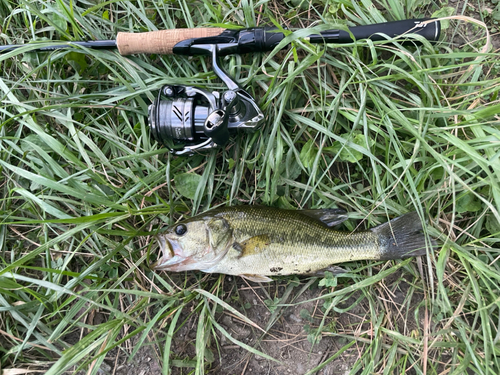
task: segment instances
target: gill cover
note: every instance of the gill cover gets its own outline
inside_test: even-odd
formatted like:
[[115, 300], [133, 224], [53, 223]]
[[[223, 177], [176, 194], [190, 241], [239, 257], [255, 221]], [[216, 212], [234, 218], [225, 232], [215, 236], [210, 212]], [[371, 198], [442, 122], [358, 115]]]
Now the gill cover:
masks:
[[224, 246], [230, 239], [232, 235], [232, 231], [228, 223], [224, 218], [220, 217], [212, 217], [207, 223], [207, 231], [209, 239], [209, 244], [211, 249], [214, 250], [219, 249], [219, 247], [228, 247]]

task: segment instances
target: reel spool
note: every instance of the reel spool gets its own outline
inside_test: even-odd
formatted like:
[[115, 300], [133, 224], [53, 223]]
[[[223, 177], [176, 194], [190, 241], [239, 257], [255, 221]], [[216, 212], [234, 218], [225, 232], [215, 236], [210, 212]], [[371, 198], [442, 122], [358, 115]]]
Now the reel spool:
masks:
[[[212, 56], [212, 62], [215, 73], [221, 78], [229, 89], [221, 93], [216, 91], [211, 92], [190, 86], [180, 85], [167, 85], [162, 87], [154, 103], [149, 106], [149, 125], [154, 139], [169, 148], [171, 152], [177, 155], [190, 154], [199, 150], [205, 150], [225, 145], [229, 139], [230, 134], [238, 130], [255, 131], [262, 123], [264, 116], [253, 98], [236, 84], [217, 64], [217, 52], [219, 48], [217, 45], [202, 45], [197, 46]], [[184, 147], [180, 149], [174, 147], [179, 144]]]

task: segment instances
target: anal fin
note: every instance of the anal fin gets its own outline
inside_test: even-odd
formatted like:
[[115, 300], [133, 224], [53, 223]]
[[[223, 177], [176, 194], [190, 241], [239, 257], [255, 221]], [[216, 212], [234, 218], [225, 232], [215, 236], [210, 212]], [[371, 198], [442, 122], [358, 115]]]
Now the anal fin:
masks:
[[314, 273], [315, 276], [325, 276], [325, 271], [331, 272], [334, 276], [342, 274], [348, 273], [349, 271], [345, 269], [338, 266], [329, 266], [329, 267], [319, 270]]
[[246, 279], [254, 282], [258, 282], [260, 283], [265, 282], [269, 282], [273, 281], [272, 279], [268, 277], [263, 275], [249, 274], [240, 274], [239, 276]]

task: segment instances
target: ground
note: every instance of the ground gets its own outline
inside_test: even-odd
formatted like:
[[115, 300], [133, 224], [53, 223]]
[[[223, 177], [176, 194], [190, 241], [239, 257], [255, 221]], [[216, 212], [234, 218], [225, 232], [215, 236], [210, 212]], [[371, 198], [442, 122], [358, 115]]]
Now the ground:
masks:
[[[218, 309], [216, 320], [233, 338], [278, 360], [273, 361], [251, 353], [230, 341], [216, 329], [217, 340], [208, 343], [206, 350], [212, 354], [205, 356], [211, 361], [207, 371], [211, 374], [306, 374], [321, 364], [325, 365], [314, 373], [323, 375], [334, 374], [348, 374], [359, 357], [366, 349], [364, 342], [369, 343], [373, 334], [370, 319], [370, 304], [362, 291], [356, 291], [340, 304], [335, 306], [338, 312], [331, 311], [325, 315], [325, 301], [316, 298], [335, 289], [319, 287], [317, 278], [300, 278], [300, 284], [291, 285], [284, 280], [260, 285], [249, 283], [242, 279], [226, 276], [225, 295], [235, 308], [260, 327], [265, 328], [272, 322], [267, 335], [249, 325], [230, 312]], [[395, 325], [394, 330], [409, 335], [419, 330], [419, 324], [415, 320], [415, 308], [423, 301], [423, 294], [416, 293], [408, 300], [407, 295], [409, 284], [399, 271], [386, 278], [381, 284], [381, 297], [385, 294], [384, 290], [391, 290], [391, 297], [384, 302], [386, 318]], [[107, 373], [119, 375], [140, 375], [157, 374], [161, 372], [160, 356], [153, 342], [143, 346], [132, 360], [127, 363], [127, 350], [112, 353], [101, 368]], [[172, 374], [179, 375], [192, 373], [196, 355], [195, 344], [197, 332], [198, 316], [185, 314], [178, 321], [188, 320], [175, 335], [172, 346]], [[326, 363], [324, 362], [350, 342], [349, 336], [356, 336], [358, 342], [343, 351], [341, 355]], [[314, 332], [321, 323], [322, 333], [315, 343]], [[270, 296], [279, 302], [275, 307], [270, 302]], [[390, 345], [390, 338], [386, 337], [387, 341], [383, 345]], [[131, 342], [127, 347], [131, 350], [135, 342]]]
[[[0, 247], [2, 259], [9, 260], [8, 255], [15, 252], [29, 254], [37, 250], [42, 239], [44, 244], [57, 233], [74, 228], [75, 221], [64, 222], [58, 215], [52, 224], [45, 216], [38, 216], [40, 198], [30, 203], [13, 194], [19, 189], [25, 189], [30, 197], [35, 193], [55, 205], [60, 201], [69, 204], [60, 206], [60, 213], [78, 206], [78, 202], [83, 202], [82, 210], [74, 213], [77, 220], [81, 218], [82, 232], [67, 244], [63, 240], [44, 254], [49, 254], [44, 262], [26, 263], [27, 268], [10, 269], [22, 276], [18, 284], [4, 278], [6, 284], [0, 286], [9, 300], [0, 307], [0, 356], [7, 352], [5, 361], [1, 358], [0, 365], [14, 365], [43, 373], [79, 343], [109, 321], [118, 322], [122, 317], [111, 316], [116, 309], [125, 314], [133, 310], [129, 320], [123, 318], [120, 334], [111, 342], [116, 342], [134, 330], [146, 327], [160, 310], [168, 305], [168, 299], [162, 300], [163, 295], [169, 297], [168, 287], [177, 286], [172, 315], [162, 316], [142, 342], [140, 332], [125, 340], [102, 357], [98, 357], [100, 347], [94, 348], [87, 358], [79, 359], [78, 364], [89, 358], [105, 359], [99, 367], [99, 374], [138, 375], [169, 373], [176, 375], [195, 373], [197, 354], [200, 350], [196, 345], [204, 342], [205, 365], [198, 373], [204, 372], [212, 374], [357, 374], [362, 370], [361, 366], [374, 365], [369, 373], [382, 373], [386, 364], [395, 359], [400, 373], [426, 373], [426, 366], [435, 366], [429, 373], [455, 372], [460, 373], [471, 372], [481, 359], [485, 359], [481, 366], [498, 366], [498, 339], [495, 328], [498, 324], [496, 308], [498, 300], [498, 270], [494, 266], [497, 259], [495, 229], [474, 231], [470, 229], [476, 222], [489, 224], [482, 216], [491, 217], [491, 213], [484, 206], [482, 214], [473, 206], [470, 211], [462, 210], [453, 227], [448, 218], [454, 215], [456, 201], [452, 201], [468, 189], [476, 189], [476, 196], [492, 206], [490, 194], [499, 186], [482, 185], [490, 175], [496, 159], [493, 149], [494, 126], [487, 117], [478, 127], [488, 127], [489, 133], [482, 138], [477, 136], [478, 151], [467, 149], [465, 154], [461, 154], [459, 145], [475, 137], [467, 129], [471, 123], [464, 122], [461, 116], [482, 105], [497, 101], [497, 92], [482, 92], [483, 86], [478, 84], [480, 90], [472, 94], [465, 90], [454, 93], [452, 98], [442, 95], [446, 99], [453, 99], [455, 122], [447, 124], [447, 117], [439, 117], [444, 123], [433, 127], [426, 135], [433, 137], [444, 134], [442, 144], [429, 143], [428, 151], [421, 153], [414, 168], [419, 169], [434, 149], [444, 152], [450, 148], [453, 153], [447, 156], [454, 173], [467, 170], [471, 155], [484, 162], [484, 170], [478, 171], [477, 165], [472, 165], [470, 172], [465, 172], [463, 183], [455, 185], [447, 180], [435, 185], [425, 185], [414, 184], [422, 193], [421, 200], [432, 207], [433, 211], [440, 210], [439, 214], [431, 215], [435, 220], [430, 227], [436, 233], [447, 236], [454, 242], [458, 236], [462, 236], [456, 247], [450, 250], [450, 242], [436, 253], [430, 264], [425, 257], [402, 262], [381, 262], [366, 267], [367, 262], [359, 262], [350, 268], [361, 267], [355, 278], [341, 278], [327, 281], [325, 285], [319, 285], [323, 278], [302, 277], [280, 277], [267, 284], [255, 284], [238, 277], [207, 275], [197, 272], [177, 274], [161, 273], [165, 284], [150, 282], [154, 277], [151, 270], [137, 259], [144, 257], [147, 246], [143, 243], [133, 247], [126, 246], [129, 242], [122, 240], [131, 238], [139, 243], [144, 236], [135, 232], [131, 228], [137, 229], [136, 220], [141, 223], [146, 211], [136, 211], [144, 208], [144, 201], [151, 197], [153, 190], [165, 203], [170, 199], [184, 199], [182, 194], [172, 194], [169, 177], [166, 182], [164, 170], [156, 175], [141, 165], [135, 169], [129, 169], [129, 164], [119, 164], [125, 161], [145, 160], [146, 166], [168, 159], [168, 170], [175, 169], [176, 173], [196, 171], [200, 173], [206, 165], [209, 172], [211, 163], [188, 160], [150, 153], [132, 154], [118, 158], [116, 164], [108, 163], [118, 170], [120, 179], [113, 180], [111, 186], [118, 189], [130, 178], [130, 185], [123, 185], [126, 192], [119, 204], [134, 201], [137, 205], [133, 218], [125, 218], [114, 226], [111, 216], [110, 222], [101, 222], [101, 211], [106, 204], [87, 202], [86, 190], [78, 196], [76, 188], [71, 191], [76, 195], [54, 195], [53, 200], [46, 188], [23, 177], [25, 172], [17, 163], [31, 160], [34, 154], [30, 147], [37, 150], [42, 156], [35, 158], [30, 171], [38, 172], [37, 165], [46, 165], [40, 161], [46, 157], [57, 172], [66, 173], [62, 168], [70, 169], [79, 160], [81, 151], [85, 157], [86, 147], [79, 147], [76, 155], [67, 150], [59, 150], [59, 140], [51, 145], [61, 152], [55, 159], [47, 158], [48, 145], [35, 142], [34, 133], [23, 139], [22, 147], [12, 148], [8, 142], [2, 150], [4, 156], [11, 160], [2, 164], [2, 172], [6, 177], [4, 183], [4, 222], [0, 227]], [[380, 211], [385, 203], [394, 213], [414, 206], [409, 203], [415, 196], [400, 186], [394, 191], [390, 183], [380, 191], [390, 191], [389, 196], [375, 196], [372, 202], [365, 192], [373, 189], [371, 183], [379, 180], [370, 176], [378, 174], [372, 170], [361, 177], [360, 166], [371, 164], [340, 163], [330, 165], [330, 154], [325, 162], [332, 170], [324, 170], [334, 176], [326, 180], [332, 182], [337, 180], [349, 187], [335, 195], [330, 190], [326, 196], [321, 185], [314, 186], [314, 179], [308, 179], [315, 170], [305, 166], [310, 163], [305, 145], [319, 141], [312, 129], [305, 130], [305, 136], [299, 141], [305, 144], [295, 150], [306, 170], [311, 173], [305, 178], [291, 177], [293, 170], [281, 173], [283, 180], [289, 178], [294, 184], [282, 184], [280, 178], [273, 180], [277, 185], [278, 204], [299, 203], [307, 195], [310, 187], [317, 190], [316, 201], [341, 197], [355, 206], [359, 204], [369, 210], [374, 207]], [[230, 164], [238, 164], [241, 151], [230, 153], [221, 153], [216, 162], [222, 165], [220, 170], [214, 168], [209, 178], [214, 177], [218, 187], [220, 176], [235, 170], [242, 171], [243, 178], [229, 181], [241, 181], [241, 186], [254, 184], [257, 189], [239, 192], [230, 203], [261, 203], [260, 196], [268, 193], [263, 165], [256, 165], [250, 158], [263, 150], [257, 147], [254, 153], [244, 156], [241, 168]], [[444, 87], [453, 91], [455, 74], [463, 73], [465, 68], [459, 64], [464, 61], [458, 52], [467, 51], [468, 43], [476, 41], [470, 48], [475, 49], [484, 40], [477, 37], [482, 32], [468, 24], [455, 22], [452, 27], [445, 30], [443, 38], [452, 44], [451, 48], [457, 52], [455, 61], [450, 61], [452, 68], [441, 78], [451, 80]], [[106, 299], [105, 308], [100, 308], [84, 301], [85, 294], [72, 298], [74, 293], [81, 293], [80, 285], [70, 291], [60, 289], [68, 280], [76, 277], [72, 272], [80, 273], [88, 267], [97, 264], [101, 256], [114, 252], [118, 247], [117, 256], [101, 266], [108, 268], [102, 272], [98, 270], [80, 283], [87, 282], [94, 288], [87, 288], [89, 295]], [[451, 0], [446, 6], [456, 7], [458, 15], [463, 13], [476, 19], [485, 18], [492, 33], [492, 52], [499, 52], [500, 38], [492, 16], [496, 11], [497, 5], [490, 2], [478, 3]], [[76, 169], [67, 173], [78, 177], [82, 172], [81, 187], [99, 190], [108, 175], [88, 168], [86, 163], [78, 163], [83, 170]], [[163, 371], [163, 354], [168, 330], [171, 325], [174, 308], [190, 298], [194, 298], [186, 304], [178, 318], [169, 355], [171, 372]], [[146, 229], [151, 230], [159, 226], [163, 216], [171, 215], [174, 210], [187, 215], [190, 210], [201, 212], [201, 200], [185, 199], [185, 206], [169, 208], [171, 212], [163, 211], [148, 214], [157, 217]], [[323, 62], [319, 61], [298, 75], [294, 81], [311, 82], [310, 92], [319, 87], [312, 78], [318, 78], [318, 70]], [[292, 143], [296, 138], [288, 138], [288, 134], [283, 133], [277, 148], [276, 157], [266, 157], [272, 167], [276, 159], [276, 168], [269, 167], [269, 174], [279, 172], [279, 164], [286, 164], [281, 151], [283, 141]], [[129, 120], [130, 129], [118, 137], [128, 134], [135, 141], [123, 141], [132, 150], [139, 142], [139, 128], [133, 125], [138, 121]], [[84, 130], [94, 127], [85, 125], [79, 133], [84, 143], [99, 155], [99, 145], [113, 146], [110, 138], [104, 143], [92, 144]], [[411, 152], [414, 142], [408, 145], [408, 138], [397, 139], [405, 149], [398, 163], [399, 158], [390, 157], [400, 169], [401, 163], [411, 156]], [[354, 286], [389, 269], [401, 266], [392, 273], [370, 283], [368, 287], [350, 290]], [[64, 128], [51, 117], [40, 123], [55, 134], [65, 135]], [[222, 184], [211, 203], [222, 202], [232, 193], [230, 184]], [[357, 97], [345, 92], [349, 106], [342, 105], [339, 109], [345, 113], [359, 109]], [[148, 188], [131, 197], [128, 193], [134, 186], [133, 176], [143, 179]], [[194, 290], [195, 288], [210, 291], [232, 308], [224, 307]], [[377, 133], [377, 137], [382, 137], [384, 132], [377, 132], [382, 121], [377, 112], [368, 117]], [[337, 87], [346, 75], [338, 75], [331, 60], [331, 78], [340, 81], [328, 86]], [[70, 259], [62, 267], [62, 254], [84, 254], [82, 259]], [[35, 330], [19, 323], [25, 316], [27, 321], [41, 319]], [[14, 92], [22, 77], [14, 71], [14, 79], [6, 87]], [[413, 90], [412, 84], [392, 77], [391, 83], [398, 87], [409, 86], [408, 90]], [[25, 336], [26, 331], [31, 331], [29, 341], [17, 356], [16, 352]], [[299, 101], [288, 112], [293, 115], [296, 107], [306, 111], [310, 105]], [[16, 129], [10, 133], [2, 134], [2, 141], [20, 137]], [[95, 230], [90, 231], [83, 225], [89, 217], [96, 221]], [[28, 92], [24, 92], [19, 103], [39, 103], [36, 99], [28, 98]], [[257, 76], [267, 72], [261, 72], [258, 67], [250, 71], [244, 63], [236, 68], [254, 72]], [[55, 345], [60, 353], [55, 355], [43, 346], [50, 343]], [[271, 89], [273, 97], [280, 98], [281, 84]], [[448, 137], [448, 126], [461, 135], [458, 139]], [[295, 61], [291, 56], [288, 67], [293, 71], [292, 65], [302, 61], [304, 56], [298, 56]], [[483, 144], [485, 152], [492, 151], [491, 159], [479, 157]], [[484, 65], [484, 70], [498, 71], [498, 63]], [[7, 370], [0, 368], [0, 375], [12, 375], [17, 369], [11, 368]], [[85, 304], [76, 316], [69, 314], [75, 305], [80, 310], [78, 303]], [[199, 320], [202, 308], [205, 314], [213, 314], [214, 319]], [[17, 119], [33, 112], [27, 107], [18, 113]], [[90, 100], [83, 98], [84, 105], [76, 103], [75, 108], [86, 109]], [[59, 89], [47, 90], [47, 95], [38, 100], [43, 102]], [[435, 114], [448, 113], [448, 107], [436, 107]], [[107, 123], [99, 117], [96, 121], [91, 110], [92, 124]], [[405, 185], [404, 174], [398, 175], [396, 184]], [[104, 189], [104, 202], [108, 202], [106, 194], [111, 197], [114, 190]], [[114, 288], [119, 284], [120, 292], [115, 292], [104, 292], [104, 288]], [[35, 78], [41, 82], [58, 83], [59, 77], [48, 80]], [[414, 122], [409, 122], [403, 133], [413, 131]], [[202, 74], [196, 84], [205, 84], [209, 80]], [[97, 102], [110, 96], [110, 92], [100, 93]], [[50, 212], [58, 211], [48, 203], [42, 207]], [[371, 77], [374, 86], [386, 77]], [[64, 327], [53, 338], [51, 332], [59, 326]], [[343, 192], [350, 189], [357, 192], [351, 196], [345, 196]], [[205, 329], [205, 338], [199, 339], [200, 326]], [[70, 124], [58, 111], [57, 120]], [[269, 82], [260, 81], [260, 89], [266, 89]], [[12, 230], [6, 241], [4, 231], [5, 227]], [[199, 72], [195, 70], [183, 72], [180, 77]], [[294, 124], [289, 126], [298, 132], [302, 124]], [[440, 173], [439, 165], [432, 164], [436, 175]], [[327, 124], [322, 118], [314, 120], [316, 124]], [[49, 188], [62, 185], [50, 180]], [[60, 285], [49, 284], [59, 276]], [[236, 343], [220, 332], [223, 328]], [[283, 53], [272, 58], [273, 62], [286, 55]], [[436, 74], [430, 70], [423, 73], [419, 71], [424, 76]], [[287, 70], [278, 72], [282, 78], [287, 76]], [[70, 270], [70, 273], [58, 274], [59, 269]], [[439, 180], [440, 176], [431, 175], [425, 178]], [[293, 120], [280, 117], [276, 123]], [[107, 134], [106, 128], [98, 128], [100, 134]], [[380, 152], [386, 148], [378, 145], [374, 150]], [[8, 225], [13, 220], [20, 220], [21, 224]], [[460, 84], [467, 88], [470, 83], [460, 80]], [[236, 18], [229, 21], [241, 24], [241, 19]], [[366, 107], [377, 104], [368, 99]], [[193, 60], [178, 58], [183, 64]], [[377, 67], [371, 66], [361, 67], [371, 71]], [[377, 161], [378, 155], [372, 155], [371, 162]], [[491, 76], [487, 74], [488, 78], [487, 85], [492, 84]], [[98, 165], [95, 158], [87, 163]], [[384, 218], [383, 212], [378, 211], [378, 218]], [[262, 167], [262, 174], [252, 173]], [[75, 373], [76, 368], [72, 367], [67, 373]], [[5, 120], [5, 124], [13, 124], [10, 118]], [[77, 93], [88, 95], [88, 91], [82, 90]], [[325, 101], [333, 96], [326, 92]], [[10, 117], [10, 112], [5, 110], [4, 117]], [[65, 66], [64, 72], [71, 72], [71, 68]], [[414, 97], [419, 97], [419, 91], [414, 90]], [[284, 132], [288, 129], [288, 125], [279, 129]], [[427, 186], [434, 190], [429, 196]], [[4, 75], [9, 70], [7, 60]], [[131, 72], [141, 67], [135, 64]], [[472, 81], [470, 87], [475, 87], [477, 81]], [[460, 103], [470, 101], [470, 107]], [[227, 147], [231, 150], [241, 150], [237, 147]], [[7, 172], [7, 166], [17, 172]], [[137, 348], [137, 353], [131, 358], [131, 353]], [[297, 99], [291, 94], [289, 102]], [[404, 112], [404, 116], [411, 116], [411, 112]], [[342, 172], [350, 178], [342, 179]], [[473, 241], [462, 239], [468, 235]], [[61, 305], [54, 302], [61, 297]], [[122, 81], [115, 85], [125, 87]], [[148, 179], [148, 173], [157, 179]], [[173, 177], [174, 190], [178, 188]], [[470, 257], [460, 258], [466, 252]], [[92, 179], [85, 174], [92, 172]], [[108, 330], [99, 337], [106, 337]], [[71, 100], [75, 99], [76, 94], [72, 93]], [[11, 207], [7, 203], [20, 204]], [[229, 65], [227, 58], [222, 64]], [[350, 185], [351, 177], [356, 183]], [[13, 212], [19, 216], [12, 219]], [[144, 84], [133, 87], [148, 87]], [[20, 311], [24, 316], [15, 316]], [[77, 118], [77, 122], [88, 120]], [[296, 191], [292, 189], [295, 185], [299, 187]], [[283, 102], [277, 101], [277, 108]], [[390, 118], [390, 112], [383, 115]], [[33, 131], [26, 128], [26, 134]], [[353, 92], [359, 91], [355, 85]], [[432, 122], [432, 117], [424, 117]], [[60, 296], [70, 296], [66, 300]], [[6, 100], [2, 105], [9, 106]], [[381, 141], [380, 145], [390, 144]], [[255, 84], [247, 83], [250, 88]], [[60, 140], [71, 141], [64, 137]], [[213, 198], [211, 189], [208, 194]], [[447, 366], [452, 362], [455, 367]], [[471, 100], [477, 94], [477, 100]], [[57, 225], [59, 219], [63, 225]], [[460, 320], [464, 324], [455, 324]], [[47, 340], [41, 343], [39, 338]], [[262, 355], [272, 357], [274, 361]], [[480, 367], [476, 373], [482, 373]], [[42, 334], [35, 336], [33, 332]], [[134, 58], [133, 63], [139, 64]], [[388, 367], [387, 374], [392, 370]], [[471, 60], [475, 57], [465, 57]], [[387, 74], [393, 74], [392, 69]], [[44, 305], [48, 308], [42, 311]], [[462, 361], [465, 367], [461, 368]]]

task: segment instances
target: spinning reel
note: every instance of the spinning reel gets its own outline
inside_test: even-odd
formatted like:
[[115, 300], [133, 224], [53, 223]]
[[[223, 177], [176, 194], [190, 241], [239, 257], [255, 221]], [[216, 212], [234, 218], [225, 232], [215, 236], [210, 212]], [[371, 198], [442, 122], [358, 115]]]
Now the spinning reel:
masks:
[[[215, 91], [211, 92], [190, 86], [180, 85], [167, 85], [162, 87], [154, 103], [149, 106], [149, 122], [151, 133], [155, 140], [170, 148], [171, 152], [177, 155], [189, 154], [199, 150], [205, 150], [224, 145], [228, 141], [230, 134], [237, 130], [254, 131], [259, 127], [264, 119], [263, 114], [252, 96], [238, 86], [217, 64], [217, 57], [224, 45], [207, 44], [191, 46], [191, 49], [196, 48], [198, 53], [208, 54], [212, 56], [213, 69], [217, 76], [224, 82], [228, 89], [222, 93]], [[184, 146], [180, 149], [172, 147], [180, 144]]]
[[[213, 70], [229, 89], [222, 93], [208, 91], [189, 86], [179, 85], [167, 85], [162, 88], [154, 104], [149, 107], [149, 123], [153, 137], [159, 142], [170, 148], [173, 153], [180, 155], [224, 145], [227, 141], [231, 132], [237, 129], [253, 131], [262, 123], [264, 117], [253, 98], [236, 84], [218, 65], [216, 57], [224, 55], [269, 51], [277, 47], [286, 36], [276, 28], [256, 27], [241, 30], [219, 29], [207, 36], [190, 38], [177, 37], [178, 30], [153, 32], [151, 38], [154, 42], [155, 49], [144, 48], [145, 39], [139, 35], [129, 42], [117, 42], [120, 53], [127, 54], [140, 52], [171, 53], [178, 55], [207, 55], [212, 57]], [[311, 43], [350, 43], [357, 39], [386, 40], [386, 36], [395, 37], [409, 32], [418, 34], [430, 41], [438, 41], [440, 32], [440, 22], [427, 19], [415, 19], [360, 26], [349, 28], [349, 32], [342, 30], [327, 30], [317, 34], [312, 34], [304, 38]], [[196, 29], [185, 31], [190, 34], [199, 35]], [[173, 147], [181, 142], [185, 148], [179, 149]], [[125, 35], [121, 39], [129, 40], [130, 36]], [[164, 35], [172, 35], [164, 40]], [[157, 42], [163, 40], [156, 49]]]
[[[163, 87], [154, 103], [149, 106], [149, 123], [152, 135], [157, 141], [170, 148], [171, 152], [180, 155], [224, 145], [227, 141], [230, 133], [238, 129], [253, 131], [262, 123], [264, 117], [253, 98], [236, 84], [218, 65], [216, 57], [229, 54], [238, 54], [269, 51], [277, 47], [285, 38], [285, 34], [275, 27], [255, 27], [243, 29], [202, 28], [162, 30], [143, 33], [119, 33], [116, 40], [77, 42], [40, 47], [39, 50], [54, 50], [75, 45], [85, 48], [104, 49], [117, 48], [121, 55], [128, 55], [138, 53], [151, 53], [185, 55], [189, 56], [200, 55], [211, 55], [214, 73], [227, 85], [227, 91], [221, 93], [208, 91], [185, 85], [168, 85]], [[310, 43], [351, 43], [358, 39], [384, 40], [388, 37], [402, 36], [407, 33], [417, 34], [430, 41], [439, 41], [440, 29], [440, 22], [432, 19], [414, 19], [351, 27], [349, 31], [336, 29], [322, 31], [318, 34], [311, 34], [303, 38]], [[22, 45], [0, 46], [0, 53], [12, 51]], [[178, 144], [183, 144], [183, 149], [177, 148]]]

